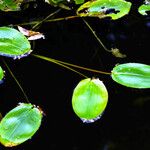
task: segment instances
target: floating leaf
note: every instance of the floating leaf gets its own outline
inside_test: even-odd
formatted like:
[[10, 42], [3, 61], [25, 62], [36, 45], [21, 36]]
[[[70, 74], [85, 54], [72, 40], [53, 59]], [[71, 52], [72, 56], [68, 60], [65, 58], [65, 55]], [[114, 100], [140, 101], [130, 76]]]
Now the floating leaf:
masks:
[[0, 0], [0, 10], [8, 12], [6, 11], [20, 11], [21, 9], [20, 7], [23, 3], [24, 5], [23, 9], [24, 8], [28, 8], [28, 3], [32, 1], [37, 1], [35, 0]]
[[42, 113], [38, 108], [31, 104], [21, 103], [20, 105], [16, 107], [6, 114], [4, 118], [1, 120], [0, 125], [0, 141], [3, 145], [7, 147], [11, 147], [16, 146], [24, 142], [32, 137], [39, 128], [41, 124], [42, 117]]
[[75, 4], [80, 4], [84, 3], [85, 0], [74, 0], [75, 2]]
[[148, 15], [147, 12], [148, 11], [150, 11], [150, 4], [145, 4], [141, 5], [138, 9], [138, 12], [143, 15]]
[[93, 17], [105, 18], [106, 17], [111, 17], [113, 20], [118, 19], [129, 13], [131, 7], [131, 3], [129, 2], [127, 2], [123, 0], [98, 0], [96, 1], [90, 1], [85, 3], [79, 7], [77, 11], [77, 15], [81, 16], [82, 17], [88, 16]]
[[2, 68], [0, 66], [0, 84], [4, 76], [4, 72]]
[[0, 55], [9, 57], [13, 57], [15, 60], [15, 58], [19, 58], [29, 55], [31, 51], [31, 47], [29, 42], [27, 38], [21, 33], [17, 30], [9, 27], [0, 27]]
[[46, 0], [44, 1], [51, 5], [57, 7], [57, 6], [67, 10], [71, 10], [70, 9], [67, 5], [70, 1], [64, 0]]
[[5, 11], [16, 11], [20, 10], [20, 6], [23, 1], [24, 0], [0, 0], [0, 10]]
[[128, 87], [137, 88], [150, 88], [150, 65], [143, 64], [137, 63], [124, 63], [126, 64], [121, 64], [114, 67], [112, 71], [112, 74], [111, 75], [113, 80], [120, 84]]
[[88, 78], [79, 82], [79, 83], [74, 90], [72, 98], [72, 103], [73, 109], [76, 114], [83, 122], [88, 122], [86, 123], [93, 122], [98, 119], [99, 119], [103, 112], [107, 104], [108, 98], [108, 93], [106, 88], [102, 81], [101, 81], [98, 79], [92, 79]]

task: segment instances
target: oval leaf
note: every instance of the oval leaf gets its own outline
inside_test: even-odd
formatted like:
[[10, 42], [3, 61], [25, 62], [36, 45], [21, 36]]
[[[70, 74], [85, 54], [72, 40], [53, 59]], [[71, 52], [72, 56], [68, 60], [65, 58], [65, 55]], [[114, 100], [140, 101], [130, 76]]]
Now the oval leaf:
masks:
[[16, 58], [20, 58], [28, 55], [31, 51], [31, 47], [29, 42], [27, 38], [21, 33], [17, 30], [12, 28], [6, 27], [0, 27], [0, 55], [10, 57]]
[[88, 123], [93, 122], [98, 119], [99, 119], [107, 104], [108, 98], [108, 93], [106, 88], [104, 84], [98, 79], [92, 79], [88, 78], [81, 81], [79, 83], [74, 90], [72, 98], [72, 105], [73, 109], [76, 114], [83, 122], [87, 122]]
[[128, 87], [137, 88], [150, 88], [150, 66], [145, 64], [135, 63], [125, 63], [127, 64], [123, 64], [117, 65], [117, 66], [113, 68], [111, 75], [113, 80], [120, 84]]
[[85, 16], [96, 17], [103, 18], [107, 17], [111, 17], [113, 20], [118, 19], [129, 13], [131, 7], [131, 3], [129, 2], [127, 2], [123, 0], [98, 0], [96, 1], [90, 1], [85, 3], [79, 7], [77, 11], [77, 15], [81, 16], [81, 17]]
[[148, 11], [150, 11], [150, 4], [145, 4], [141, 5], [138, 9], [138, 12], [143, 15], [148, 15], [147, 12]]
[[9, 112], [6, 115], [1, 121], [0, 124], [0, 141], [4, 146], [9, 147], [16, 146], [24, 142], [32, 137], [39, 128], [41, 123], [42, 116], [42, 112], [32, 104], [21, 103], [20, 105], [13, 109]]

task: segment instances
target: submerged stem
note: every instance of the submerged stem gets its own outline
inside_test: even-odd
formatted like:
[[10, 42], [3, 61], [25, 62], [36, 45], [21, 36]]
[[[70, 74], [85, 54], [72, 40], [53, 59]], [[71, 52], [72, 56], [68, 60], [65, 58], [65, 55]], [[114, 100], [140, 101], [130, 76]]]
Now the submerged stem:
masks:
[[100, 44], [104, 49], [105, 50], [108, 52], [111, 52], [111, 50], [107, 49], [100, 39], [96, 34], [95, 32], [89, 24], [84, 18], [83, 20], [84, 22], [90, 30], [94, 36]]
[[7, 68], [7, 69], [11, 75], [14, 79], [17, 84], [22, 92], [27, 102], [30, 103], [30, 102], [26, 94], [21, 85], [11, 70], [10, 67], [9, 67], [4, 59], [2, 59], [3, 62]]
[[46, 60], [50, 62], [54, 63], [65, 68], [74, 72], [86, 78], [89, 78], [87, 76], [71, 68], [64, 64], [59, 62], [60, 61], [57, 61], [54, 59], [43, 56], [34, 54], [30, 54], [33, 56], [41, 59]]
[[53, 16], [59, 12], [60, 12], [61, 9], [59, 9], [54, 12], [50, 14], [45, 18], [41, 21], [37, 22], [32, 28], [33, 31], [37, 26], [38, 26], [44, 22], [49, 18]]
[[[92, 72], [102, 74], [110, 75], [112, 73], [102, 71], [89, 68], [84, 67], [69, 63], [58, 60], [43, 56], [35, 54], [30, 54], [32, 55], [39, 58], [46, 60], [47, 60], [54, 63], [58, 63], [62, 65], [69, 66], [80, 69]], [[69, 68], [70, 70], [70, 67]]]

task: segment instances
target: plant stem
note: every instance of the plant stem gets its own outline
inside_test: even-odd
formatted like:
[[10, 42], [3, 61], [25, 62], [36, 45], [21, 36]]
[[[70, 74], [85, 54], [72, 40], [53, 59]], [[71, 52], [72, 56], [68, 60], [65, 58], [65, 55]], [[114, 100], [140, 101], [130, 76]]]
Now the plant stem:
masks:
[[[89, 68], [84, 67], [69, 63], [58, 60], [43, 56], [35, 54], [30, 54], [32, 55], [39, 58], [49, 61], [54, 63], [58, 63], [62, 65], [69, 66], [84, 70], [96, 73], [109, 75], [112, 73], [97, 70]], [[67, 68], [70, 69], [70, 68], [71, 67]]]
[[11, 70], [10, 67], [9, 67], [4, 59], [2, 59], [3, 62], [7, 68], [7, 69], [11, 75], [14, 79], [17, 84], [22, 92], [27, 102], [27, 103], [31, 103], [30, 102], [26, 94], [21, 85]]
[[104, 49], [105, 50], [108, 52], [111, 52], [111, 50], [107, 49], [100, 39], [96, 34], [95, 32], [89, 24], [84, 18], [83, 20], [84, 22], [90, 30], [99, 43]]
[[61, 9], [59, 9], [54, 12], [50, 14], [45, 18], [41, 21], [37, 22], [32, 28], [32, 30], [37, 29], [35, 28], [44, 22], [49, 18], [60, 12]]
[[[47, 20], [43, 21], [45, 22], [53, 22], [67, 20], [81, 17], [79, 16], [70, 16], [66, 17], [58, 18]], [[28, 25], [32, 25], [37, 24], [41, 21], [31, 21], [33, 22], [29, 22], [18, 24], [13, 25], [15, 26], [19, 26]]]
[[54, 59], [43, 56], [35, 54], [30, 54], [33, 56], [39, 58], [43, 60], [47, 60], [48, 61], [56, 64], [63, 67], [76, 73], [84, 77], [85, 78], [89, 78], [87, 76], [71, 68], [64, 64], [59, 62], [60, 61], [57, 61]]

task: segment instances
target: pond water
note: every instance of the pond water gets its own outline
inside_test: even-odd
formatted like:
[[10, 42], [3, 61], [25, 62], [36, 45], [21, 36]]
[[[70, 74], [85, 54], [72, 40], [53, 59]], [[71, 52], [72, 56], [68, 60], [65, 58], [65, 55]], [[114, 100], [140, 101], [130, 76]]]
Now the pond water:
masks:
[[[89, 77], [97, 77], [104, 82], [109, 94], [109, 101], [106, 109], [101, 118], [95, 122], [90, 124], [83, 123], [75, 114], [72, 109], [71, 100], [73, 90], [77, 84], [83, 77], [71, 71], [44, 60], [39, 59], [30, 55], [17, 61], [10, 58], [4, 58], [12, 71], [22, 86], [32, 104], [39, 105], [43, 110], [45, 114], [40, 128], [32, 139], [12, 149], [21, 150], [29, 150], [38, 147], [45, 149], [55, 150], [59, 149], [72, 150], [128, 150], [132, 149], [141, 150], [150, 150], [150, 123], [149, 119], [150, 109], [150, 93], [149, 89], [141, 90], [124, 87], [114, 82], [109, 75], [98, 74], [81, 70], [80, 71]], [[149, 49], [150, 21], [150, 17], [138, 14], [137, 9], [141, 2], [134, 2], [131, 11], [127, 16], [115, 21], [109, 19], [85, 18], [102, 41], [107, 48], [116, 47], [120, 49], [128, 57], [121, 59], [113, 56], [103, 49], [81, 18], [77, 18], [54, 22], [49, 22], [41, 24], [38, 30], [45, 35], [45, 39], [40, 39], [31, 43], [32, 45], [33, 53], [49, 57], [79, 65], [104, 71], [110, 72], [115, 65], [119, 63], [137, 62], [140, 63], [150, 64]], [[25, 22], [33, 22], [31, 21], [42, 19], [58, 9], [50, 6], [43, 2], [39, 2], [36, 8], [32, 6], [20, 12], [0, 12], [1, 19], [0, 26], [14, 25]], [[1, 67], [6, 71], [4, 82], [0, 86], [0, 105], [0, 112], [4, 115], [11, 109], [15, 107], [18, 102], [26, 102], [24, 95], [8, 71], [1, 59]], [[62, 10], [51, 18], [57, 18], [75, 15], [75, 11]], [[31, 29], [31, 25], [26, 25], [25, 28]], [[0, 149], [5, 149], [1, 144]]]

